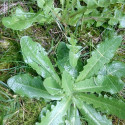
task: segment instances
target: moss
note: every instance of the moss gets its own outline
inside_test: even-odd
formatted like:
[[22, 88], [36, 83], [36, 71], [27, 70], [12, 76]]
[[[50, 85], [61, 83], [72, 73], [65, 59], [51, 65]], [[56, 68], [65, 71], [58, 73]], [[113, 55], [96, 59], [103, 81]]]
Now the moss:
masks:
[[34, 125], [37, 120], [38, 122], [38, 117], [40, 113], [42, 108], [45, 106], [45, 103], [42, 99], [41, 101], [35, 100], [33, 98], [33, 100], [26, 98], [23, 97], [23, 98], [20, 97], [18, 101], [20, 105], [20, 108], [14, 112], [14, 115], [12, 117], [8, 118], [5, 124], [12, 125]]

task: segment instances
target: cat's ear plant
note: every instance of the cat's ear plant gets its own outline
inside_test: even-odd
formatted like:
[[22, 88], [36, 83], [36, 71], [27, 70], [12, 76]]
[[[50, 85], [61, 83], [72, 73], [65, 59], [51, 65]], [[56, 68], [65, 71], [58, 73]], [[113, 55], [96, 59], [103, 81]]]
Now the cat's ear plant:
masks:
[[[57, 51], [57, 64], [60, 71], [62, 75], [59, 77], [55, 70], [46, 53], [43, 47], [37, 42], [33, 42], [31, 38], [27, 36], [21, 37], [21, 47], [23, 56], [25, 62], [31, 66], [40, 76], [34, 77], [29, 74], [22, 74], [11, 77], [7, 82], [10, 88], [16, 93], [22, 96], [26, 96], [30, 98], [37, 98], [35, 99], [43, 98], [47, 100], [52, 102], [45, 107], [41, 112], [40, 117], [40, 121], [35, 124], [38, 125], [58, 125], [62, 124], [71, 125], [81, 125], [83, 120], [82, 115], [87, 122], [91, 125], [110, 125], [113, 123], [105, 116], [111, 114], [116, 116], [121, 119], [125, 119], [125, 104], [122, 100], [116, 99], [113, 95], [120, 92], [124, 88], [124, 84], [121, 79], [125, 73], [125, 64], [120, 62], [110, 62], [119, 46], [120, 46], [122, 40], [121, 36], [115, 36], [109, 39], [107, 38], [100, 44], [98, 45], [96, 50], [92, 54], [86, 65], [83, 67], [83, 71], [79, 72], [81, 68], [77, 68], [80, 67], [78, 58], [79, 58], [81, 47], [77, 46], [76, 45], [77, 40], [72, 38], [68, 38], [71, 45], [67, 45], [63, 42], [59, 43]], [[41, 79], [43, 76], [44, 80]]]

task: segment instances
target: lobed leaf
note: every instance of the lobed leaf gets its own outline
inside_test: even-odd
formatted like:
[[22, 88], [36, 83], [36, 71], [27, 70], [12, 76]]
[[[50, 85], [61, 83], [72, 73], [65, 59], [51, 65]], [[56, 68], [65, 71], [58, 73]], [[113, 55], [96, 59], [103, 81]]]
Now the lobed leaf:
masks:
[[48, 112], [52, 111], [56, 104], [55, 102], [50, 102], [48, 105], [48, 102], [44, 108], [42, 108], [42, 109], [39, 116], [39, 120], [38, 118], [39, 122], [43, 121], [41, 120], [44, 119], [44, 118], [47, 114]]
[[86, 118], [89, 125], [112, 125], [112, 122], [105, 117], [107, 116], [103, 116], [92, 107], [93, 106], [88, 105], [81, 100], [80, 99], [76, 99], [76, 102], [77, 106], [79, 109], [82, 115]]
[[38, 18], [41, 18], [41, 14], [37, 13], [38, 14], [29, 12], [24, 12], [22, 8], [17, 8], [15, 14], [11, 14], [13, 15], [10, 17], [4, 17], [2, 20], [3, 25], [8, 28], [10, 28], [14, 30], [23, 30], [28, 28], [33, 25], [34, 22], [38, 22]]
[[112, 94], [120, 92], [124, 87], [124, 83], [118, 78], [115, 76], [108, 75], [104, 76], [103, 75], [99, 75], [95, 78], [96, 77], [91, 77], [90, 79], [86, 79], [75, 84], [74, 86], [74, 90], [78, 92], [91, 92], [95, 93], [93, 92], [99, 93], [103, 91], [108, 92], [110, 92]]
[[63, 97], [59, 96], [51, 96], [45, 89], [42, 84], [42, 81], [40, 77], [32, 77], [31, 75], [27, 74], [20, 74], [22, 75], [17, 75], [12, 77], [9, 79], [8, 79], [7, 83], [10, 88], [16, 93], [22, 96], [26, 96], [30, 98], [38, 98], [36, 99], [42, 98], [54, 100], [59, 100]]
[[50, 61], [47, 55], [47, 54], [44, 49], [39, 43], [35, 42], [33, 42], [31, 38], [27, 36], [25, 36], [21, 38], [21, 46], [22, 52], [24, 59], [25, 62], [30, 65], [33, 69], [37, 71], [38, 74], [45, 78], [50, 77], [51, 77], [56, 80], [57, 83], [60, 83], [60, 79], [58, 75], [56, 73], [51, 62]]
[[77, 79], [76, 82], [82, 81], [83, 80], [89, 78], [98, 73], [99, 69], [100, 69], [105, 65], [103, 64], [109, 63], [110, 59], [112, 59], [112, 56], [113, 58], [115, 52], [118, 48], [120, 45], [122, 41], [122, 37], [120, 36], [115, 36], [109, 39], [106, 39], [104, 42], [97, 46], [97, 49], [92, 53], [92, 57], [88, 60], [88, 62], [86, 66], [84, 66], [84, 70], [81, 72], [80, 73], [80, 74]]
[[97, 108], [103, 112], [107, 113], [108, 114], [116, 115], [118, 117], [122, 119], [125, 119], [125, 112], [124, 114], [125, 108], [125, 103], [121, 101], [114, 98], [109, 98], [105, 96], [104, 97], [100, 96], [98, 97], [92, 94], [85, 94], [81, 93], [83, 94], [77, 94], [76, 97], [77, 98], [82, 100], [88, 104], [91, 104], [95, 107], [93, 108]]
[[68, 113], [67, 114], [66, 118], [67, 120], [66, 121], [66, 125], [81, 125], [82, 124], [80, 120], [80, 117], [79, 112], [75, 105], [71, 106]]
[[108, 24], [113, 25], [115, 25], [119, 23], [119, 25], [120, 23], [119, 28], [125, 28], [125, 18], [124, 13], [122, 9], [120, 10], [116, 8], [114, 12], [114, 16], [110, 18], [109, 22], [108, 23]]
[[58, 125], [63, 122], [63, 116], [65, 116], [67, 111], [71, 104], [71, 98], [70, 97], [66, 97], [64, 98], [59, 102], [57, 104], [53, 109], [52, 111], [47, 113], [47, 114], [43, 119], [42, 117], [41, 123], [37, 123], [36, 125]]

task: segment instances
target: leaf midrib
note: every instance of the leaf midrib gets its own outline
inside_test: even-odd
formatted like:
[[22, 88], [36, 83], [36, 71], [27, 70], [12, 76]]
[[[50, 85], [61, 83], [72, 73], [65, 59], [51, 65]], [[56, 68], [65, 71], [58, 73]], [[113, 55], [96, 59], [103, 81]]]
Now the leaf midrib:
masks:
[[98, 121], [98, 119], [92, 115], [92, 113], [88, 110], [87, 109], [83, 104], [84, 108], [85, 109], [86, 109], [88, 113], [89, 111], [89, 115], [93, 120], [94, 118], [94, 121], [98, 124], [96, 125], [101, 125]]
[[[49, 72], [47, 73], [55, 79], [55, 77], [53, 75], [53, 74], [52, 74], [44, 67], [38, 58], [37, 59], [35, 55], [34, 57], [34, 53], [32, 53], [33, 55], [34, 58], [38, 60], [39, 60], [39, 63], [36, 63], [33, 59], [33, 63], [34, 61], [35, 63], [40, 65], [46, 72]], [[30, 53], [30, 50], [32, 52], [32, 50], [31, 50], [30, 49], [31, 48], [27, 47], [29, 50]], [[27, 60], [27, 55], [26, 57], [24, 53], [23, 54]], [[28, 41], [26, 45], [28, 46], [28, 42], [29, 43]], [[52, 72], [54, 73], [54, 71]], [[57, 82], [58, 82], [58, 81], [57, 80]]]
[[[82, 80], [86, 78], [90, 71], [93, 69], [93, 68], [98, 62], [101, 58], [104, 57], [104, 56], [107, 51], [107, 50], [109, 50], [109, 48], [112, 48], [112, 46], [114, 46], [114, 44], [112, 44], [112, 46], [109, 46], [109, 48], [108, 49], [106, 49], [106, 51], [103, 54], [100, 52], [100, 53], [97, 51], [101, 56], [99, 57], [99, 59], [97, 59], [97, 61], [96, 60], [94, 65], [92, 65], [92, 67], [89, 70], [88, 69], [86, 74]], [[76, 80], [77, 82], [81, 80]], [[116, 40], [116, 37], [114, 41]], [[82, 70], [85, 71], [85, 70]], [[101, 54], [100, 54], [101, 53]], [[102, 54], [102, 55], [101, 55]], [[91, 59], [91, 58], [90, 58]], [[87, 66], [87, 65], [86, 66]]]
[[[109, 102], [105, 100], [106, 102], [106, 104], [103, 100], [103, 98], [101, 101], [94, 99], [93, 98], [84, 96], [83, 99], [84, 101], [84, 98], [89, 98], [89, 99], [97, 102], [96, 104], [98, 104], [98, 101], [100, 103], [104, 105], [109, 105], [111, 107], [115, 107], [113, 108], [119, 110], [119, 107], [115, 106], [117, 105], [113, 105], [109, 103], [107, 103]], [[120, 111], [122, 112], [124, 110], [121, 109]], [[98, 107], [100, 107], [99, 105]], [[86, 102], [87, 102], [87, 101], [86, 100]]]
[[66, 109], [65, 108], [71, 99], [70, 97], [65, 104], [59, 112], [57, 112], [57, 113], [48, 124], [49, 125], [51, 125], [52, 121], [64, 110], [62, 109]]
[[87, 88], [83, 87], [85, 88], [79, 87], [81, 88], [76, 87], [75, 90], [81, 90], [94, 89], [99, 88], [103, 88], [105, 86], [96, 86], [92, 87], [85, 87]]

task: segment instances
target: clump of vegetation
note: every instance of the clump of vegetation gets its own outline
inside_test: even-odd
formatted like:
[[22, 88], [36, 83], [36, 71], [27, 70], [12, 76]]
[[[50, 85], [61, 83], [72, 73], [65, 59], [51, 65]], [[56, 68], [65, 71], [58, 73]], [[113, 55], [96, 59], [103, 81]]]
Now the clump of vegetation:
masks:
[[[97, 49], [92, 53], [92, 57], [88, 61], [87, 65], [84, 66], [84, 70], [79, 73], [79, 65], [77, 65], [81, 52], [82, 47], [76, 45], [77, 41], [78, 40], [68, 37], [70, 44], [65, 45], [65, 43], [60, 43], [58, 48], [57, 59], [57, 63], [60, 70], [62, 74], [61, 79], [60, 78], [55, 71], [44, 49], [37, 43], [32, 41], [31, 37], [25, 36], [21, 38], [21, 46], [22, 52], [25, 62], [31, 66], [34, 70], [46, 80], [42, 81], [41, 77], [33, 77], [28, 74], [23, 74], [14, 76], [8, 80], [8, 85], [14, 92], [19, 94], [23, 96], [26, 96], [30, 98], [35, 98], [39, 99], [41, 97], [50, 100], [58, 100], [56, 105], [51, 104], [50, 109], [45, 108], [50, 111], [45, 113], [45, 109], [42, 112], [41, 118], [41, 122], [36, 125], [55, 124], [63, 124], [67, 123], [72, 124], [81, 124], [80, 119], [79, 112], [84, 115], [87, 120], [89, 124], [98, 124], [98, 123], [106, 125], [108, 124], [112, 124], [112, 122], [108, 120], [105, 116], [103, 116], [98, 112], [101, 111], [104, 113], [111, 114], [115, 115], [122, 119], [125, 119], [124, 112], [125, 103], [112, 97], [111, 94], [109, 97], [101, 92], [107, 92], [113, 94], [120, 92], [124, 88], [124, 84], [120, 78], [124, 76], [124, 70], [125, 64], [119, 62], [115, 62], [109, 63], [111, 58], [113, 57], [115, 52], [121, 43], [122, 39], [121, 36], [114, 36], [113, 38], [107, 39], [97, 47]], [[65, 49], [62, 55], [62, 50], [59, 49]], [[98, 111], [97, 111], [93, 108], [98, 108]]]

